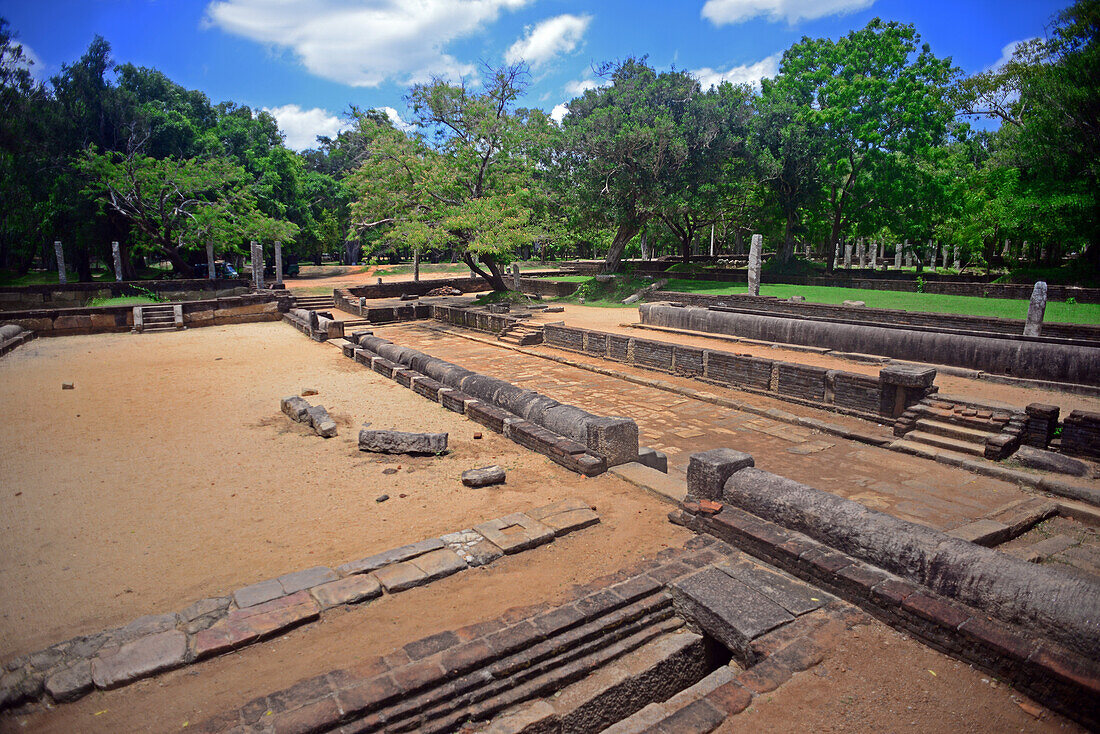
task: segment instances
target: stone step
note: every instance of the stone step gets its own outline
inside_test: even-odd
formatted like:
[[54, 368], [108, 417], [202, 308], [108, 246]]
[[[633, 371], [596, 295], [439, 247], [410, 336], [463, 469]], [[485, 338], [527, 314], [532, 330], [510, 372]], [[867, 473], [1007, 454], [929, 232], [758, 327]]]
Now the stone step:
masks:
[[1028, 546], [1006, 549], [1004, 552], [1032, 563], [1039, 563], [1048, 558], [1064, 551], [1077, 544], [1077, 540], [1065, 535], [1057, 535]]
[[933, 420], [985, 432], [999, 433], [1007, 423], [994, 421], [990, 419], [980, 418], [976, 416], [963, 416], [957, 413], [949, 411], [942, 411], [932, 407], [918, 404], [910, 409], [920, 416]]
[[994, 432], [976, 429], [950, 422], [925, 418], [921, 418], [916, 421], [916, 430], [926, 433], [934, 434], [954, 439], [958, 441], [980, 444], [984, 448], [986, 438]]
[[980, 445], [966, 441], [961, 441], [948, 437], [917, 430], [905, 434], [906, 443], [921, 443], [962, 454], [974, 456], [984, 456], [984, 444]]
[[472, 731], [487, 734], [516, 734], [534, 731], [566, 731], [581, 734], [599, 732], [632, 715], [653, 701], [664, 701], [685, 687], [692, 687], [706, 672], [706, 650], [702, 636], [686, 631], [673, 634], [664, 634], [560, 690], [551, 697], [525, 703], [505, 710], [487, 724]]
[[735, 664], [718, 668], [699, 681], [666, 700], [655, 697], [654, 701], [634, 714], [603, 730], [603, 734], [638, 734], [654, 729], [662, 731], [658, 724], [677, 712], [698, 701], [721, 686], [733, 680], [743, 670]]

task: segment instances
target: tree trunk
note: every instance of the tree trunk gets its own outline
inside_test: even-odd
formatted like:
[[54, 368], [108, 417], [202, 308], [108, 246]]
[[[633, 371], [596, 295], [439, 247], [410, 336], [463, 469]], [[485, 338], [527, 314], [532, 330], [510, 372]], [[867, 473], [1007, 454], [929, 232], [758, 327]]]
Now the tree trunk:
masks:
[[493, 291], [502, 292], [509, 290], [504, 282], [502, 275], [492, 258], [488, 258], [484, 263], [489, 269], [488, 273], [475, 263], [472, 253], [465, 252], [461, 255], [463, 260], [470, 268], [470, 269], [487, 282]]
[[796, 216], [794, 211], [789, 211], [786, 216], [784, 239], [778, 258], [781, 265], [786, 265], [790, 263], [793, 258], [795, 244], [794, 239], [794, 229], [796, 221]]
[[620, 224], [618, 229], [601, 268], [601, 273], [613, 273], [618, 272], [621, 266], [622, 253], [629, 242], [640, 230], [644, 223], [644, 219], [630, 219]]

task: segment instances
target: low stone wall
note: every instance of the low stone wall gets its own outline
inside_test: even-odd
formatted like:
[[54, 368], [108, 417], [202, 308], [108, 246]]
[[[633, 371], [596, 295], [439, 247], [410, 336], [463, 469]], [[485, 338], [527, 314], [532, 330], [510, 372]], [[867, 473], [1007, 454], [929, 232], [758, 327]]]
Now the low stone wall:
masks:
[[243, 295], [250, 291], [248, 279], [183, 279], [178, 280], [162, 280], [52, 284], [0, 287], [0, 311], [10, 311], [49, 308], [68, 308], [81, 306], [94, 298], [112, 298], [144, 295], [143, 291], [150, 291], [171, 302], [205, 300]]
[[[106, 307], [59, 309], [40, 309], [5, 313], [5, 320], [36, 332], [40, 336], [63, 336], [67, 335], [130, 331], [133, 327], [133, 306], [112, 306]], [[279, 320], [281, 303], [279, 299], [267, 294], [246, 295], [183, 303], [184, 326], [195, 327]]]
[[1061, 449], [1064, 453], [1078, 455], [1100, 460], [1100, 413], [1074, 410], [1064, 419], [1062, 427]]
[[[645, 301], [674, 302], [692, 306], [727, 309], [781, 316], [790, 316], [865, 324], [903, 325], [942, 331], [950, 330], [1022, 336], [1025, 321], [1016, 319], [972, 316], [812, 303], [793, 303], [773, 297], [738, 294], [716, 296], [668, 291], [657, 291], [645, 295]], [[1070, 340], [1100, 345], [1100, 326], [1047, 322], [1042, 325], [1042, 341]]]
[[474, 309], [453, 307], [438, 305], [432, 305], [430, 317], [443, 322], [470, 329], [489, 333], [498, 334], [521, 319], [505, 314], [496, 314]]
[[782, 315], [775, 316], [711, 308], [686, 307], [668, 303], [646, 303], [640, 309], [641, 323], [702, 332], [724, 334], [766, 341], [818, 347], [839, 351], [871, 354], [904, 360], [958, 366], [996, 374], [1086, 385], [1100, 385], [1100, 347], [1056, 343], [1027, 337], [1001, 338], [995, 336], [921, 330], [877, 324], [859, 324], [811, 320]]
[[[597, 416], [574, 406], [564, 404], [533, 391], [520, 388], [500, 379], [479, 374], [437, 358], [372, 335], [363, 335], [357, 340], [360, 349], [385, 361], [377, 365], [370, 359], [370, 365], [420, 393], [437, 401], [545, 455], [575, 471], [588, 474], [602, 472], [609, 466], [636, 461], [638, 457], [638, 428], [634, 421], [626, 418]], [[588, 452], [594, 454], [604, 466], [587, 468], [579, 456]]]
[[0, 357], [21, 345], [35, 338], [35, 333], [17, 324], [5, 324], [0, 327]]
[[[368, 299], [396, 298], [405, 295], [425, 296], [429, 291], [442, 287], [456, 288], [464, 293], [478, 293], [492, 290], [485, 280], [479, 277], [457, 277], [444, 279], [431, 279], [418, 281], [406, 280], [351, 287], [345, 290], [356, 300], [361, 297]], [[531, 272], [521, 275], [521, 285], [524, 292], [538, 293], [542, 295], [568, 295], [576, 289], [576, 284], [554, 282], [540, 279], [534, 276], [558, 275], [559, 271], [550, 270]], [[512, 280], [510, 275], [506, 275], [504, 279], [506, 284], [511, 286]]]
[[732, 353], [553, 324], [544, 326], [544, 344], [653, 370], [701, 379], [719, 385], [768, 395], [791, 401], [855, 415], [889, 424], [908, 407], [933, 392], [934, 370], [888, 366], [876, 377]]

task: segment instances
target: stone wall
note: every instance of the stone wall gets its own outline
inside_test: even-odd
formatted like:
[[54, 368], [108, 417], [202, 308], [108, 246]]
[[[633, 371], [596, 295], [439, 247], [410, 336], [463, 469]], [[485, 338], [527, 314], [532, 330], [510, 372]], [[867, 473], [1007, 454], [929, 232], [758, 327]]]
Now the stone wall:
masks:
[[[425, 296], [429, 291], [442, 287], [456, 288], [464, 293], [478, 293], [492, 290], [486, 281], [479, 277], [457, 277], [444, 279], [433, 279], [417, 281], [406, 280], [359, 286], [346, 289], [355, 301], [361, 297], [369, 299], [397, 298], [403, 295], [412, 295]], [[521, 277], [521, 286], [523, 291], [542, 295], [559, 296], [571, 294], [578, 285], [573, 283], [560, 283], [533, 277], [560, 274], [557, 270], [531, 272]], [[511, 275], [505, 275], [505, 283], [511, 286]]]
[[[553, 324], [544, 326], [544, 344], [649, 369], [703, 380], [726, 387], [762, 393], [786, 400], [851, 414], [889, 424], [907, 407], [917, 402], [933, 391], [934, 370], [906, 370], [897, 366], [887, 367], [876, 377], [726, 352], [600, 332]], [[903, 391], [899, 401], [898, 390]]]
[[432, 305], [430, 317], [443, 322], [470, 329], [489, 333], [498, 334], [521, 319], [505, 314], [496, 314], [485, 311], [439, 305]]
[[1062, 426], [1061, 449], [1064, 453], [1079, 455], [1095, 459], [1100, 459], [1100, 413], [1074, 410], [1064, 419]]
[[144, 295], [142, 291], [150, 291], [171, 302], [206, 300], [247, 294], [250, 290], [247, 279], [183, 279], [178, 280], [125, 281], [121, 282], [106, 281], [100, 282], [0, 287], [0, 311], [16, 311], [49, 308], [69, 308], [82, 306], [93, 298], [112, 298]]
[[[665, 301], [709, 308], [717, 308], [836, 321], [910, 326], [933, 329], [937, 331], [954, 330], [1013, 335], [1022, 335], [1025, 321], [1016, 319], [972, 316], [811, 303], [793, 303], [773, 297], [736, 294], [718, 296], [666, 291], [657, 291], [645, 295], [647, 301], [661, 302]], [[1042, 325], [1042, 340], [1068, 340], [1100, 343], [1100, 326], [1047, 322]]]
[[685, 330], [732, 335], [751, 339], [824, 348], [839, 351], [879, 355], [902, 360], [958, 366], [996, 374], [1086, 385], [1100, 385], [1100, 347], [1061, 343], [1050, 340], [914, 328], [894, 325], [812, 320], [783, 314], [770, 315], [734, 311], [730, 309], [686, 307], [668, 303], [646, 303], [640, 309], [642, 323]]
[[[66, 335], [130, 331], [133, 327], [133, 306], [112, 306], [79, 308], [26, 310], [5, 313], [5, 321], [16, 324], [35, 332], [40, 336], [62, 336]], [[280, 300], [269, 294], [252, 294], [207, 300], [191, 301], [183, 303], [184, 326], [193, 327], [280, 320]]]

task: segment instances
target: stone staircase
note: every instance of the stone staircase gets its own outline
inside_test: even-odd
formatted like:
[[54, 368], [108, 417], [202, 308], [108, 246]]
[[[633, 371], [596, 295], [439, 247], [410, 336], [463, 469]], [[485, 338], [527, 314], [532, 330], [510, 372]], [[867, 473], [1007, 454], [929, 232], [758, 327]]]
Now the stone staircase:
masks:
[[895, 442], [894, 447], [914, 453], [924, 453], [926, 446], [959, 454], [998, 460], [1008, 457], [1018, 447], [1026, 416], [1011, 409], [977, 405], [936, 396], [922, 400], [903, 413], [895, 424], [894, 432], [901, 440]]
[[135, 306], [133, 310], [133, 333], [144, 333], [180, 330], [184, 329], [182, 308], [182, 304], [162, 304], [164, 305]]
[[320, 311], [332, 310], [335, 306], [333, 295], [321, 296], [295, 296], [295, 307], [307, 310]]
[[533, 345], [543, 343], [544, 337], [543, 326], [525, 321], [521, 321], [515, 323], [501, 331], [498, 336], [498, 340], [519, 346]]

